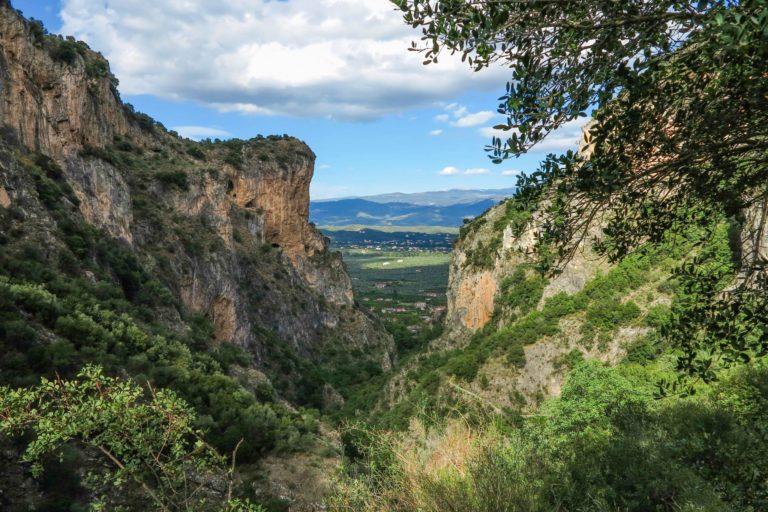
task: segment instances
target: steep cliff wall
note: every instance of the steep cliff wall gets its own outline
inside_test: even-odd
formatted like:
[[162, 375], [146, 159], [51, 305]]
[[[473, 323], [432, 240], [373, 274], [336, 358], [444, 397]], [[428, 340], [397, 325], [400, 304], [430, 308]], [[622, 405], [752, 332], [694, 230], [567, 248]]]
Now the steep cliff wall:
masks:
[[[499, 313], [497, 306], [503, 280], [513, 274], [516, 269], [533, 263], [541, 215], [536, 212], [516, 211], [510, 199], [493, 207], [463, 228], [454, 250], [450, 266], [448, 293], [448, 312], [446, 320], [447, 339], [466, 339], [490, 322], [495, 311]], [[595, 274], [608, 268], [607, 261], [593, 252], [590, 240], [601, 235], [601, 220], [597, 218], [590, 227], [586, 236], [560, 273], [546, 283], [539, 303], [561, 292], [572, 294], [580, 291]], [[581, 142], [579, 151], [586, 157], [592, 152], [592, 146], [584, 137]]]
[[[606, 274], [613, 268], [606, 260], [593, 252], [589, 241], [584, 241], [559, 275], [549, 279], [540, 278], [535, 269], [535, 250], [538, 216], [534, 213], [521, 232], [517, 230], [507, 213], [509, 205], [503, 202], [487, 212], [475, 228], [461, 238], [456, 247], [451, 261], [448, 294], [448, 312], [445, 337], [436, 345], [445, 348], [463, 347], [475, 340], [499, 334], [502, 338], [533, 311], [542, 313], [547, 300], [560, 294], [573, 297], [597, 276]], [[577, 314], [557, 319], [556, 331], [538, 338], [536, 330], [521, 330], [522, 338], [516, 340], [514, 334], [505, 341], [519, 346], [519, 357], [510, 365], [510, 357], [491, 357], [484, 361], [482, 370], [488, 382], [486, 389], [477, 391], [494, 399], [496, 403], [509, 404], [510, 389], [531, 404], [543, 397], [558, 394], [567, 369], [561, 360], [575, 350], [582, 356], [615, 363], [634, 339], [648, 331], [644, 327], [629, 327], [613, 332], [609, 343], [586, 342], [581, 328], [585, 321], [583, 315]], [[497, 247], [487, 255], [485, 265], [475, 264], [473, 256], [478, 250], [488, 252], [488, 246]], [[619, 300], [631, 301], [637, 293], [631, 293]], [[598, 234], [600, 225], [592, 227], [592, 234]]]
[[[393, 347], [388, 335], [355, 306], [349, 278], [339, 255], [329, 252], [327, 240], [308, 223], [309, 189], [316, 157], [304, 143], [286, 136], [200, 144], [182, 139], [121, 102], [105, 59], [80, 42], [48, 36], [4, 3], [0, 7], [0, 118], [6, 139], [34, 153], [48, 156], [62, 169], [65, 182], [73, 189], [80, 214], [90, 225], [126, 245], [181, 303], [180, 310], [168, 313], [167, 323], [178, 330], [186, 328], [180, 318], [191, 312], [210, 318], [218, 343], [234, 343], [255, 353], [259, 364], [268, 365], [273, 351], [265, 340], [274, 334], [302, 357], [319, 361], [329, 345], [360, 349], [388, 368]], [[0, 187], [0, 206], [9, 209], [20, 203], [23, 188], [14, 188], [10, 167], [5, 168]]]
[[[536, 208], [510, 197], [463, 227], [452, 256], [447, 294], [448, 306], [444, 335], [432, 343], [424, 355], [413, 359], [390, 380], [380, 406], [381, 411], [394, 410], [387, 417], [399, 424], [410, 415], [417, 414], [407, 403], [421, 403], [425, 409], [439, 416], [476, 407], [495, 413], [505, 410], [533, 411], [545, 397], [558, 395], [567, 372], [585, 358], [614, 364], [634, 353], [652, 343], [658, 319], [667, 314], [674, 295], [674, 286], [669, 281], [672, 267], [695, 246], [686, 236], [650, 247], [613, 264], [593, 250], [594, 239], [602, 236], [603, 219], [597, 217], [560, 273], [553, 277], [542, 274], [538, 243], [546, 198]], [[720, 226], [717, 244], [724, 255], [728, 252], [727, 228]], [[585, 142], [580, 150], [586, 155], [592, 149]]]
[[0, 18], [0, 75], [3, 85], [0, 113], [4, 124], [16, 130], [21, 142], [29, 148], [60, 158], [76, 153], [84, 146], [102, 147], [111, 143], [115, 134], [145, 138], [136, 121], [127, 116], [108, 71], [108, 65], [101, 55], [89, 49], [81, 42], [74, 55], [66, 51], [58, 52], [60, 44], [74, 46], [74, 40], [54, 42], [52, 38], [47, 41], [37, 27], [16, 14], [4, 1]]
[[[504, 279], [512, 275], [517, 268], [533, 264], [536, 241], [537, 219], [535, 214], [519, 234], [507, 218], [508, 204], [503, 202], [488, 211], [477, 222], [478, 226], [460, 239], [455, 247], [450, 265], [448, 293], [448, 313], [446, 321], [446, 332], [450, 339], [466, 339], [489, 324], [496, 310]], [[547, 299], [561, 292], [572, 294], [581, 290], [587, 282], [599, 272], [608, 270], [610, 266], [606, 260], [593, 252], [590, 242], [586, 239], [558, 275], [547, 281], [538, 304], [540, 306]], [[473, 264], [473, 254], [478, 251], [485, 251], [487, 264], [482, 265]], [[591, 235], [598, 235], [600, 227], [597, 222], [591, 229]]]

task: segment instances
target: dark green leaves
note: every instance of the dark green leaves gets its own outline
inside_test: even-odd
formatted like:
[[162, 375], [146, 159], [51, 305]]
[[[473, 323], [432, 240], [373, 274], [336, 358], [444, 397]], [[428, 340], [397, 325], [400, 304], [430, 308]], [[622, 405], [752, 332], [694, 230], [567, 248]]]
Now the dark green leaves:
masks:
[[[460, 52], [476, 71], [500, 62], [509, 67], [510, 78], [497, 109], [508, 121], [494, 128], [508, 132], [506, 140], [496, 137], [485, 148], [494, 163], [528, 152], [564, 123], [591, 114], [595, 120], [589, 131], [589, 147], [585, 153], [546, 157], [539, 170], [520, 179], [520, 194], [545, 199], [538, 242], [550, 270], [556, 273], [584, 240], [591, 238], [597, 226], [604, 232], [593, 241], [598, 250], [616, 262], [641, 245], [660, 242], [671, 233], [682, 233], [692, 226], [706, 226], [717, 216], [729, 217], [741, 232], [763, 240], [768, 234], [768, 222], [749, 225], [744, 221], [755, 208], [768, 209], [768, 0], [724, 1], [698, 1], [566, 0], [561, 2], [412, 0], [396, 2], [412, 25], [421, 27], [423, 46], [413, 48], [434, 60], [438, 51]], [[698, 259], [681, 270], [697, 302], [674, 313], [676, 329], [666, 334], [684, 353], [679, 366], [682, 373], [709, 382], [715, 378], [715, 369], [765, 354], [768, 302], [765, 265], [758, 265], [756, 256], [734, 245], [740, 279], [727, 285]]]

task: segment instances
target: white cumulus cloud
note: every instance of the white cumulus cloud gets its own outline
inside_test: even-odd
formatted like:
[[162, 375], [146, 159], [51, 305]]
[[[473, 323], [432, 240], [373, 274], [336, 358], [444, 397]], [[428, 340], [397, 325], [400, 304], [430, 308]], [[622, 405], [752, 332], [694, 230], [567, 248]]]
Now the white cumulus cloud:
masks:
[[517, 176], [521, 174], [521, 171], [515, 170], [505, 170], [501, 172], [502, 177], [503, 176]]
[[484, 168], [471, 168], [464, 171], [465, 176], [466, 175], [487, 175], [491, 174], [489, 170]]
[[454, 166], [448, 166], [439, 171], [437, 175], [446, 176], [452, 176], [465, 175], [469, 176], [486, 175], [490, 175], [491, 173], [489, 169], [483, 168], [471, 168], [462, 170]]
[[494, 112], [488, 111], [481, 111], [481, 112], [465, 114], [458, 118], [455, 122], [451, 123], [453, 126], [462, 128], [478, 126], [486, 123], [496, 115]]
[[458, 175], [462, 172], [459, 169], [453, 166], [448, 166], [439, 171], [438, 174], [444, 176], [453, 176]]
[[209, 127], [199, 126], [177, 126], [170, 128], [182, 136], [190, 139], [197, 140], [208, 138], [225, 138], [231, 136], [231, 133], [223, 130]]
[[459, 128], [466, 128], [478, 126], [486, 123], [498, 114], [490, 111], [470, 112], [467, 107], [456, 103], [450, 103], [443, 108], [449, 113], [441, 114], [435, 116], [435, 120], [443, 123], [447, 123], [451, 126]]
[[306, 117], [330, 117], [346, 119], [371, 119], [413, 108], [430, 106], [457, 96], [470, 89], [495, 90], [505, 82], [508, 72], [500, 67], [477, 74], [457, 58], [445, 56], [438, 65], [422, 66], [422, 56], [406, 49], [421, 35], [403, 22], [399, 11], [387, 0], [302, 0], [280, 1], [232, 0], [223, 3], [206, 0], [62, 0], [61, 14], [64, 34], [73, 34], [106, 55], [120, 81], [123, 94], [151, 94], [170, 99], [191, 100], [226, 111]]
[[438, 136], [442, 134], [444, 130], [440, 129], [436, 129], [429, 132], [429, 135], [434, 136]]

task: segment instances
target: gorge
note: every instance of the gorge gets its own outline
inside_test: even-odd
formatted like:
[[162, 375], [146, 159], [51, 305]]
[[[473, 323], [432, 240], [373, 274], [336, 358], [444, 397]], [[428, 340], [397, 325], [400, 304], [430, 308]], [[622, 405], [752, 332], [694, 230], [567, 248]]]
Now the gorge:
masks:
[[[306, 143], [288, 135], [192, 141], [123, 102], [107, 59], [83, 42], [53, 34], [0, 0], [0, 509], [12, 511], [148, 510], [252, 512], [456, 512], [759, 511], [768, 508], [768, 381], [764, 276], [768, 236], [760, 170], [764, 142], [746, 152], [751, 166], [734, 166], [724, 180], [636, 182], [671, 160], [688, 166], [687, 145], [673, 138], [691, 116], [716, 104], [670, 116], [670, 129], [641, 131], [627, 143], [616, 138], [626, 120], [647, 120], [626, 91], [594, 112], [578, 151], [546, 156], [540, 170], [523, 176], [509, 197], [467, 201], [456, 209], [423, 198], [425, 209], [404, 208], [403, 194], [383, 195], [382, 203], [352, 199], [312, 204], [330, 226], [347, 227], [360, 216], [388, 223], [406, 212], [415, 228], [430, 218], [453, 225], [467, 215], [454, 242], [445, 232], [426, 240], [450, 259], [445, 300], [427, 284], [415, 287], [414, 317], [429, 328], [409, 330], [380, 317], [382, 307], [355, 294], [347, 264], [310, 220], [310, 189], [317, 157]], [[421, 10], [432, 2], [395, 1], [414, 28], [423, 22], [425, 34], [455, 26], [432, 22], [432, 15], [480, 16], [460, 1], [449, 11]], [[759, 43], [768, 36], [768, 8], [720, 5], [725, 15], [705, 29], [744, 21], [729, 9], [754, 9]], [[765, 78], [764, 44], [737, 44]], [[699, 148], [695, 180], [722, 160]], [[749, 111], [765, 91], [765, 81], [754, 79], [742, 111]], [[504, 32], [511, 9], [485, 20], [487, 30]], [[430, 260], [426, 259], [408, 275], [425, 283]], [[488, 170], [450, 168], [446, 176], [482, 175]], [[377, 231], [364, 251], [375, 252], [386, 233]], [[690, 193], [667, 209], [654, 200]], [[387, 294], [392, 283], [376, 276], [371, 286]], [[499, 144], [488, 149], [494, 157], [512, 149]], [[520, 108], [508, 86], [506, 108]], [[490, 11], [516, 2], [490, 2]]]

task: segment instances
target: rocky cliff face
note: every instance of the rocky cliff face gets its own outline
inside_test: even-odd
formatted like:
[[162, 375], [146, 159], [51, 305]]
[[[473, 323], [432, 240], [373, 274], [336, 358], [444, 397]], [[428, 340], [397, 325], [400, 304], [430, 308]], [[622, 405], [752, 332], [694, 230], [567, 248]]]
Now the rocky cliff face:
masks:
[[[491, 321], [502, 286], [502, 282], [518, 268], [532, 263], [537, 239], [539, 216], [535, 211], [525, 223], [522, 230], [516, 229], [514, 216], [510, 216], [508, 203], [504, 201], [490, 209], [481, 217], [466, 227], [455, 248], [450, 266], [448, 293], [448, 312], [446, 320], [446, 331], [449, 339], [467, 338], [487, 325]], [[561, 292], [572, 294], [580, 291], [595, 274], [608, 268], [607, 261], [593, 253], [589, 238], [600, 236], [601, 226], [599, 218], [591, 226], [588, 233], [560, 274], [547, 282], [539, 302], [539, 306], [548, 298]], [[583, 139], [579, 151], [587, 156], [593, 148]], [[474, 263], [477, 251], [485, 253], [483, 264], [478, 265]]]
[[[537, 231], [541, 222], [539, 213], [533, 212], [520, 223], [520, 214], [512, 211], [511, 199], [492, 208], [463, 229], [451, 260], [448, 293], [448, 310], [445, 335], [435, 345], [435, 349], [459, 351], [495, 339], [494, 344], [519, 346], [518, 355], [504, 357], [484, 356], [478, 373], [484, 375], [485, 387], [473, 384], [473, 391], [499, 405], [520, 406], [510, 399], [510, 390], [525, 404], [534, 405], [544, 397], [558, 394], [566, 373], [569, 359], [585, 357], [615, 363], [624, 356], [628, 347], [650, 331], [642, 322], [629, 322], [599, 334], [599, 343], [593, 341], [589, 317], [600, 308], [584, 291], [587, 286], [597, 287], [601, 277], [621, 270], [593, 251], [591, 240], [601, 236], [603, 222], [596, 218], [584, 240], [558, 275], [545, 280], [535, 272]], [[648, 277], [648, 281], [613, 295], [618, 306], [638, 307], [640, 317], [655, 306], [669, 303], [669, 298], [654, 289], [667, 275], [658, 273]], [[560, 302], [573, 301], [581, 304], [571, 311], [560, 313], [544, 306], [554, 297]], [[580, 151], [587, 153], [592, 149], [584, 142]]]
[[33, 150], [40, 151], [60, 159], [77, 152], [84, 146], [102, 147], [111, 143], [115, 134], [130, 134], [136, 137], [146, 139], [136, 123], [127, 116], [112, 81], [108, 77], [108, 68], [102, 56], [82, 46], [78, 56], [62, 55], [57, 60], [46, 50], [43, 36], [27, 21], [17, 15], [6, 2], [1, 2], [0, 39], [2, 46], [0, 73], [3, 83], [0, 111], [4, 124], [14, 129], [22, 143]]
[[[390, 337], [354, 305], [350, 281], [339, 255], [329, 252], [327, 240], [308, 223], [309, 187], [316, 157], [305, 144], [289, 137], [259, 137], [250, 141], [199, 144], [182, 139], [121, 102], [106, 61], [82, 43], [44, 35], [37, 26], [23, 19], [5, 2], [0, 3], [0, 118], [6, 139], [29, 151], [50, 157], [63, 171], [63, 178], [74, 191], [80, 214], [88, 223], [126, 246], [172, 291], [182, 308], [167, 313], [170, 326], [182, 330], [185, 311], [209, 317], [218, 343], [233, 343], [255, 352], [259, 364], [267, 364], [270, 357], [264, 333], [274, 333], [304, 358], [319, 359], [330, 344], [361, 349], [387, 368], [393, 349]], [[0, 179], [0, 206], [6, 209], [24, 205], [23, 196], [32, 194], [12, 174], [14, 167], [6, 166]]]

